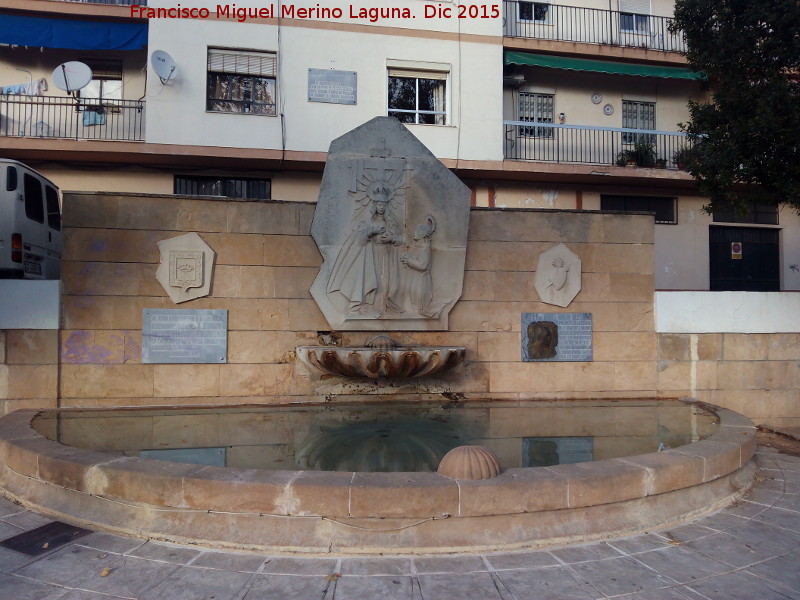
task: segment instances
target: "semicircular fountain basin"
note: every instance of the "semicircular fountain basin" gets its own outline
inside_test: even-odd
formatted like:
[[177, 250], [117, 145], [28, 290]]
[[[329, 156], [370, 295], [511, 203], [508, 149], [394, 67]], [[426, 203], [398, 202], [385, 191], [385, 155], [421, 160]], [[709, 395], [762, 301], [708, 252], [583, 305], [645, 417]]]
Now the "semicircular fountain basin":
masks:
[[303, 346], [296, 349], [298, 358], [310, 368], [324, 374], [348, 377], [388, 378], [432, 376], [449, 370], [464, 362], [466, 347], [337, 347]]
[[[368, 403], [271, 406], [99, 409], [21, 410], [0, 419], [0, 486], [5, 495], [41, 512], [81, 525], [123, 534], [218, 547], [277, 552], [336, 553], [424, 553], [511, 549], [602, 538], [667, 525], [723, 507], [752, 483], [755, 428], [747, 418], [728, 410], [680, 401], [498, 401], [446, 403], [440, 402], [392, 402], [375, 407]], [[433, 471], [444, 452], [467, 443], [490, 447], [504, 470], [496, 478], [473, 481], [452, 479]], [[562, 463], [591, 457], [593, 462]]]

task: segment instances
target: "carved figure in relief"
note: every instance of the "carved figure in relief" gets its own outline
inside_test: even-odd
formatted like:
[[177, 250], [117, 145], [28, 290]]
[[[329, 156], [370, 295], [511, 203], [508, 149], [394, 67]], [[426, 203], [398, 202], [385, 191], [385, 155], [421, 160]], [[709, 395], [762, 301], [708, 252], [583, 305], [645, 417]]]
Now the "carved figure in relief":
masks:
[[548, 287], [552, 287], [556, 291], [560, 291], [565, 286], [569, 272], [569, 266], [565, 264], [564, 258], [557, 257], [551, 262], [552, 268], [548, 280]]
[[336, 257], [327, 288], [328, 293], [339, 292], [349, 301], [348, 311], [379, 318], [388, 313], [403, 313], [402, 284], [397, 246], [404, 244], [401, 224], [394, 215], [392, 204], [396, 191], [396, 185], [389, 180], [381, 179], [370, 182], [365, 195], [369, 200], [370, 216], [358, 218], [364, 211], [357, 211], [352, 230]]
[[529, 324], [527, 328], [528, 344], [527, 350], [529, 359], [544, 359], [556, 357], [556, 348], [558, 344], [558, 326], [553, 321], [536, 321]]
[[407, 270], [407, 284], [406, 293], [409, 304], [409, 309], [427, 318], [435, 318], [442, 309], [443, 303], [437, 306], [433, 306], [433, 291], [431, 275], [432, 257], [431, 240], [436, 227], [436, 223], [433, 215], [427, 215], [425, 223], [419, 225], [415, 231], [411, 251], [402, 253], [400, 259]]

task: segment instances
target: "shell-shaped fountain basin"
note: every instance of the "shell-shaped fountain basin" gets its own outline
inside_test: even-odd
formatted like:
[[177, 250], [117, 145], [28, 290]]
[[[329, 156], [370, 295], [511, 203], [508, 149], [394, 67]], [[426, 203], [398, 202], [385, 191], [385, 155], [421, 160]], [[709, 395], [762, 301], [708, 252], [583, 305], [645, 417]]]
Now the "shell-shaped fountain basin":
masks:
[[324, 374], [347, 377], [386, 378], [406, 378], [438, 375], [455, 367], [464, 362], [466, 347], [367, 347], [303, 346], [296, 349], [298, 359], [310, 368]]

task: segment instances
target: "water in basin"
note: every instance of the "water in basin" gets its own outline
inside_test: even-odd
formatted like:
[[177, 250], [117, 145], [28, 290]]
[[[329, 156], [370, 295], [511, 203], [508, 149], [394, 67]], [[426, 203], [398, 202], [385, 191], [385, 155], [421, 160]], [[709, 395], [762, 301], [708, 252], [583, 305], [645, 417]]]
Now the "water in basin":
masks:
[[94, 409], [64, 409], [44, 412], [35, 419], [33, 426], [45, 436], [63, 444], [111, 453], [231, 467], [294, 470], [370, 471], [435, 471], [441, 458], [453, 447], [474, 443], [492, 449], [503, 468], [556, 465], [642, 454], [684, 445], [715, 433], [717, 416], [694, 405], [672, 401], [612, 400], [592, 401], [517, 401], [423, 402], [415, 401], [370, 402], [218, 407]]

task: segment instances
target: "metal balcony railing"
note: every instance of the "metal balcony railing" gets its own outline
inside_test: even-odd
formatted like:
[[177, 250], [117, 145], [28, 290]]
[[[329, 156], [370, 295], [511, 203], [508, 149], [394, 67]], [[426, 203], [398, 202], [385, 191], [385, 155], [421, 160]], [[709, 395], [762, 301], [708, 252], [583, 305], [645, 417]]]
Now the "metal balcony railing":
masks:
[[686, 133], [650, 130], [567, 125], [522, 121], [504, 121], [505, 134], [504, 155], [505, 159], [540, 161], [545, 162], [624, 166], [629, 165], [648, 168], [664, 168], [677, 169], [683, 167], [683, 157], [690, 145]]
[[669, 28], [672, 18], [607, 10], [557, 5], [519, 0], [504, 0], [504, 36], [526, 38], [651, 49], [668, 52], [683, 52], [686, 48], [682, 33], [670, 33]]
[[127, 141], [144, 141], [144, 102], [136, 100], [118, 100], [85, 98], [12, 95], [0, 95], [0, 136]]

